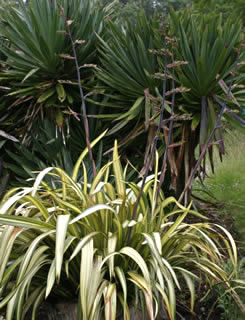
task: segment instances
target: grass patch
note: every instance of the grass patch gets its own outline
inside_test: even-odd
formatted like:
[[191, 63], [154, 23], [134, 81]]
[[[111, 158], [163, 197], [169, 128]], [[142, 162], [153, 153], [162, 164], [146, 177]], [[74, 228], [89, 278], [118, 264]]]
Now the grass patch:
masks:
[[217, 153], [215, 156], [215, 174], [210, 174], [204, 183], [203, 190], [208, 192], [204, 194], [210, 194], [205, 199], [209, 198], [210, 201], [212, 197], [219, 206], [221, 214], [232, 216], [235, 226], [240, 235], [242, 241], [245, 241], [245, 132], [237, 131], [229, 131], [226, 135], [226, 153], [222, 162], [219, 161]]

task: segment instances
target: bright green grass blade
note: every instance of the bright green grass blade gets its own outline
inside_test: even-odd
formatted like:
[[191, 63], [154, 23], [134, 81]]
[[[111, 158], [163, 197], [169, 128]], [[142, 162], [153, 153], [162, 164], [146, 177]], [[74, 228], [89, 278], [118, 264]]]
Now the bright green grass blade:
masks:
[[116, 187], [118, 195], [120, 195], [122, 198], [125, 194], [126, 190], [124, 180], [123, 173], [120, 161], [118, 151], [117, 142], [116, 140], [114, 145], [113, 160], [113, 170], [115, 178]]
[[69, 222], [70, 225], [73, 224], [78, 221], [96, 212], [103, 210], [107, 210], [111, 211], [115, 214], [116, 214], [115, 210], [110, 206], [102, 204], [97, 204], [87, 209], [80, 214]]
[[3, 214], [1, 215], [0, 216], [0, 224], [14, 226], [24, 228], [31, 228], [33, 229], [46, 231], [47, 230], [53, 229], [53, 225], [40, 221], [37, 220], [33, 218], [29, 218], [20, 216], [10, 216]]
[[124, 320], [128, 319], [126, 313], [128, 308], [127, 303], [127, 283], [126, 278], [124, 272], [122, 268], [117, 266], [115, 269], [115, 271], [117, 278], [118, 278], [122, 288], [123, 292], [123, 304], [124, 316]]
[[[26, 195], [30, 193], [32, 190], [32, 188], [23, 188], [22, 190], [16, 193], [11, 196], [11, 194], [8, 194], [9, 197], [5, 202], [3, 198], [2, 204], [0, 208], [0, 214], [5, 214], [11, 206], [22, 198]], [[15, 188], [14, 190], [16, 191]]]
[[116, 320], [117, 308], [117, 293], [116, 284], [109, 283], [107, 287], [104, 290], [105, 311], [105, 320]]
[[[81, 164], [83, 160], [87, 154], [88, 152], [88, 148], [86, 148], [82, 153], [78, 159], [74, 167], [72, 175], [72, 179], [75, 181], [77, 181], [79, 169]], [[106, 130], [93, 141], [91, 143], [91, 148], [99, 142], [105, 135], [107, 131], [108, 130]]]
[[24, 278], [25, 277], [27, 268], [28, 268], [34, 253], [37, 249], [37, 247], [43, 239], [44, 239], [54, 233], [55, 233], [55, 230], [53, 230], [43, 233], [37, 237], [33, 240], [26, 253], [23, 259], [16, 278], [16, 284], [19, 284]]
[[147, 307], [148, 313], [150, 320], [154, 320], [153, 303], [153, 298], [151, 289], [145, 279], [145, 278], [138, 274], [133, 272], [128, 272], [129, 276], [129, 280], [136, 284], [136, 286], [140, 288], [144, 294], [145, 298], [145, 302]]
[[132, 259], [137, 265], [141, 270], [145, 280], [148, 285], [148, 291], [151, 282], [150, 278], [150, 274], [147, 266], [144, 260], [140, 254], [134, 249], [130, 247], [125, 247], [120, 250], [120, 254], [126, 255]]
[[69, 259], [70, 262], [81, 250], [82, 250], [85, 245], [87, 245], [88, 242], [91, 241], [92, 238], [99, 234], [99, 232], [93, 232], [89, 234], [80, 240], [76, 247], [73, 251], [72, 255], [71, 256]]
[[56, 239], [55, 254], [55, 258], [56, 264], [55, 262], [56, 269], [56, 273], [57, 281], [59, 282], [61, 274], [62, 265], [64, 253], [64, 249], [65, 241], [67, 234], [67, 228], [69, 223], [70, 217], [70, 215], [59, 215], [57, 219], [56, 232]]
[[55, 282], [55, 278], [56, 272], [55, 268], [56, 266], [56, 261], [55, 259], [53, 260], [48, 273], [46, 289], [45, 290], [45, 299], [47, 298], [51, 291]]

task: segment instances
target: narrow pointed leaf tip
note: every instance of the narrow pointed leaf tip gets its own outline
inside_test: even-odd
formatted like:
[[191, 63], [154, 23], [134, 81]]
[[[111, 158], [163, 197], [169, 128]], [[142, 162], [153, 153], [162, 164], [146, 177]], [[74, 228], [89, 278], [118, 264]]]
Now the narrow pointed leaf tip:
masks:
[[70, 217], [70, 215], [61, 215], [57, 217], [56, 234], [56, 242], [55, 251], [56, 271], [56, 275], [58, 282], [59, 282], [61, 274], [62, 265], [64, 253], [64, 245], [67, 234], [67, 229]]

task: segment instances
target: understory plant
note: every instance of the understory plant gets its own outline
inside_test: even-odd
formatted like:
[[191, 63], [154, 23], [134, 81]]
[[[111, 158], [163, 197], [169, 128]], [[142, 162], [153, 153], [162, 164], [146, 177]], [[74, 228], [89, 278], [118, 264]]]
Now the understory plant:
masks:
[[[77, 300], [77, 319], [130, 319], [130, 310], [132, 306], [140, 310], [142, 319], [146, 313], [148, 319], [156, 319], [160, 312], [165, 312], [171, 320], [176, 318], [177, 292], [187, 287], [190, 293], [190, 310], [193, 311], [195, 298], [195, 284], [201, 276], [206, 278], [206, 283], [210, 285], [220, 283], [225, 286], [237, 303], [243, 308], [238, 295], [229, 285], [231, 278], [236, 280], [237, 252], [235, 243], [228, 231], [221, 226], [205, 222], [189, 223], [184, 221], [187, 215], [194, 215], [202, 219], [201, 215], [191, 209], [191, 204], [187, 208], [178, 203], [173, 197], [165, 198], [162, 190], [157, 198], [156, 192], [158, 181], [158, 156], [156, 152], [155, 173], [147, 178], [142, 190], [142, 195], [138, 204], [136, 200], [140, 191], [141, 181], [137, 184], [126, 180], [126, 167], [123, 171], [118, 155], [117, 143], [115, 143], [112, 161], [103, 166], [89, 185], [83, 161], [86, 151], [79, 158], [70, 177], [63, 169], [50, 167], [40, 172], [32, 187], [11, 189], [4, 197], [0, 209], [0, 222], [3, 226], [0, 236], [0, 310], [6, 307], [6, 320], [22, 320], [30, 308], [34, 320], [39, 306], [45, 299], [58, 300]], [[229, 274], [222, 266], [224, 261], [224, 255], [229, 257], [232, 264], [232, 270]], [[83, 167], [83, 181], [77, 182], [79, 166]], [[43, 180], [46, 175], [51, 175], [53, 183], [48, 184]]]
[[[11, 176], [11, 186], [31, 186], [39, 171], [50, 166], [58, 167], [65, 170], [67, 174], [71, 175], [72, 171], [77, 159], [84, 148], [86, 144], [85, 139], [85, 134], [82, 126], [80, 122], [73, 118], [69, 122], [64, 124], [62, 129], [57, 127], [53, 122], [47, 119], [44, 120], [39, 128], [38, 134], [29, 137], [29, 144], [16, 143], [9, 146], [6, 150], [3, 162], [4, 166]], [[96, 167], [101, 167], [102, 155], [102, 141], [100, 141], [98, 149], [94, 147], [96, 154]], [[92, 171], [90, 163], [87, 158], [83, 160], [87, 169], [88, 181], [91, 182], [92, 175]], [[83, 171], [79, 169], [78, 181], [81, 179]], [[106, 131], [100, 136], [100, 138], [105, 135]], [[50, 176], [46, 176], [45, 181], [48, 177], [50, 181]]]
[[[215, 291], [217, 295], [217, 306], [222, 310], [221, 317], [220, 319], [225, 320], [241, 320], [244, 318], [244, 314], [242, 314], [239, 308], [227, 291], [222, 286], [218, 285], [215, 289]], [[245, 258], [242, 258], [239, 262], [237, 268], [238, 275], [239, 279], [243, 280], [243, 284], [244, 283], [245, 277]], [[233, 285], [231, 280], [231, 286], [236, 287], [237, 292], [238, 292], [243, 303], [245, 302], [245, 295], [244, 286], [235, 281]], [[229, 272], [230, 273], [232, 272], [233, 268], [232, 264], [230, 260], [229, 260], [225, 262], [224, 266], [225, 270]]]

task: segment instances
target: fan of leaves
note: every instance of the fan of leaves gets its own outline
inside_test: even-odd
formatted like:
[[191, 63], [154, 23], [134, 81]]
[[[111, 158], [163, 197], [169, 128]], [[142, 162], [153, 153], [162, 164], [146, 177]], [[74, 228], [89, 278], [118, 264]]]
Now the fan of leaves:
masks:
[[[8, 125], [12, 123], [21, 128], [19, 134], [23, 134], [23, 129], [31, 128], [37, 116], [48, 116], [54, 118], [59, 126], [63, 125], [64, 113], [70, 113], [72, 109], [80, 113], [80, 100], [77, 76], [71, 43], [66, 34], [66, 25], [68, 21], [76, 47], [83, 85], [87, 85], [93, 76], [93, 68], [97, 61], [97, 54], [96, 47], [98, 40], [97, 35], [103, 36], [104, 28], [104, 21], [108, 14], [108, 8], [98, 10], [96, 1], [80, 0], [69, 1], [59, 0], [52, 1], [48, 0], [34, 0], [26, 7], [21, 0], [17, 9], [12, 8], [5, 13], [4, 26], [1, 30], [1, 36], [10, 41], [10, 47], [1, 46], [0, 51], [8, 58], [3, 64], [3, 69], [0, 75], [0, 80], [4, 89], [1, 99], [2, 104], [8, 116]], [[65, 19], [61, 14], [61, 7], [64, 11]]]

